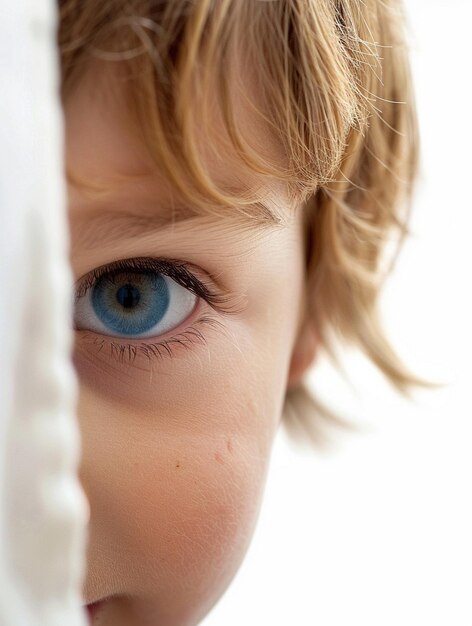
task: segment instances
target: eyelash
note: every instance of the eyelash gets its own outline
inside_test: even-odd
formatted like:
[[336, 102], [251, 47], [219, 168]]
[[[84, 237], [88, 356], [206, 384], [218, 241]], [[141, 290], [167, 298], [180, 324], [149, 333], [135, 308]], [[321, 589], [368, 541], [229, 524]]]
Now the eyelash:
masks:
[[[102, 277], [109, 274], [111, 283], [117, 273], [129, 271], [150, 271], [166, 275], [208, 303], [215, 311], [225, 314], [234, 314], [243, 310], [234, 305], [233, 294], [216, 293], [212, 288], [207, 286], [190, 271], [190, 265], [184, 261], [149, 257], [136, 258], [119, 260], [92, 270], [80, 283], [75, 293], [75, 301], [85, 296], [88, 291], [93, 288]], [[179, 345], [189, 350], [192, 343], [206, 343], [206, 338], [197, 327], [203, 325], [209, 325], [225, 329], [222, 323], [210, 316], [204, 316], [199, 319], [191, 326], [184, 331], [167, 339], [152, 343], [125, 344], [107, 339], [100, 339], [94, 336], [93, 344], [100, 343], [99, 353], [107, 342], [110, 346], [110, 356], [123, 363], [125, 359], [129, 362], [133, 363], [138, 353], [143, 354], [150, 361], [155, 358], [174, 357], [173, 345]], [[95, 335], [91, 333], [84, 336]]]

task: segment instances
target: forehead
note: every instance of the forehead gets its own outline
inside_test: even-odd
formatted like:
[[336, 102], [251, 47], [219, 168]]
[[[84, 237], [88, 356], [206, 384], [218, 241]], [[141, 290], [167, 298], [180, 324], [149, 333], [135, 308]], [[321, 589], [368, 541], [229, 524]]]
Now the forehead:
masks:
[[[78, 178], [101, 188], [103, 193], [118, 188], [125, 190], [137, 185], [142, 189], [150, 185], [157, 199], [170, 203], [178, 201], [175, 190], [156, 165], [139, 135], [137, 124], [127, 108], [127, 91], [132, 83], [121, 72], [119, 64], [96, 60], [88, 69], [70, 92], [64, 104], [67, 170], [73, 172]], [[287, 216], [287, 209], [291, 202], [286, 185], [273, 177], [263, 176], [248, 167], [237, 154], [228, 134], [219, 102], [215, 96], [216, 90], [210, 88], [207, 96], [211, 122], [206, 129], [199, 125], [202, 100], [195, 96], [189, 103], [192, 108], [198, 157], [203, 171], [219, 189], [234, 191], [248, 189], [257, 192], [282, 218]], [[273, 163], [284, 163], [283, 149], [267, 124], [262, 123], [254, 108], [258, 106], [259, 95], [250, 74], [237, 78], [230, 87], [231, 102], [238, 125], [253, 150], [266, 157]]]

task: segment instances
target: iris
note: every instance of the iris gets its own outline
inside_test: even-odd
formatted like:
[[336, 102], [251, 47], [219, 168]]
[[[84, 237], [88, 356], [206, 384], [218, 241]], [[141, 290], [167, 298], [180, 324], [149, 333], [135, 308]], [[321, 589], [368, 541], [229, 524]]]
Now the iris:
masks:
[[113, 333], [135, 336], [147, 332], [162, 320], [168, 310], [170, 299], [168, 286], [163, 276], [157, 273], [134, 273], [127, 272], [110, 277], [104, 276], [98, 280], [92, 290], [91, 299], [94, 312], [102, 323]]

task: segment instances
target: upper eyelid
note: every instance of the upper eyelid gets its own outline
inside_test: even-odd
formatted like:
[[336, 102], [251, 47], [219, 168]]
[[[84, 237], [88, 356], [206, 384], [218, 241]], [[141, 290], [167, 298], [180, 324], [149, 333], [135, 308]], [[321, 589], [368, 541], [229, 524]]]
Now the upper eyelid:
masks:
[[95, 268], [75, 283], [77, 289], [78, 297], [82, 297], [93, 284], [100, 278], [108, 274], [130, 271], [151, 271], [164, 274], [182, 284], [182, 277], [184, 273], [188, 280], [187, 285], [189, 289], [194, 292], [199, 290], [201, 293], [196, 295], [211, 297], [211, 292], [205, 285], [188, 270], [185, 262], [167, 259], [144, 257], [135, 257], [127, 259], [121, 259]]
[[[182, 260], [166, 257], [135, 257], [116, 260], [93, 269], [75, 282], [74, 287], [75, 299], [82, 298], [101, 276], [121, 271], [141, 271], [148, 270], [163, 273], [181, 285], [187, 288], [198, 297], [203, 299], [214, 309], [220, 313], [227, 315], [238, 314], [245, 310], [248, 303], [245, 295], [223, 290], [210, 274], [206, 273], [212, 282], [210, 286], [206, 284], [204, 278], [199, 278], [195, 275], [198, 268], [192, 264]], [[181, 280], [184, 273], [189, 282]], [[200, 275], [204, 272], [200, 270]]]

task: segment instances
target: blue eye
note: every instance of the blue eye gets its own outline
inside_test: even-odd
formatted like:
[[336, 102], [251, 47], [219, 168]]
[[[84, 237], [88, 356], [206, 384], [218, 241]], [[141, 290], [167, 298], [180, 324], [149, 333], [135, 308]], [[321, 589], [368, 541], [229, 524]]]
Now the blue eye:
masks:
[[152, 270], [128, 270], [105, 271], [86, 289], [85, 294], [76, 298], [75, 317], [75, 325], [78, 330], [90, 330], [103, 334], [118, 337], [143, 338], [161, 335], [179, 326], [193, 312], [198, 298], [195, 294], [168, 276]]

